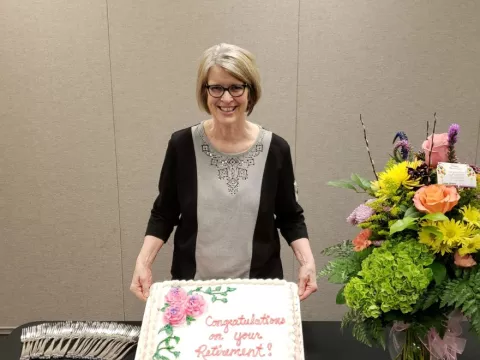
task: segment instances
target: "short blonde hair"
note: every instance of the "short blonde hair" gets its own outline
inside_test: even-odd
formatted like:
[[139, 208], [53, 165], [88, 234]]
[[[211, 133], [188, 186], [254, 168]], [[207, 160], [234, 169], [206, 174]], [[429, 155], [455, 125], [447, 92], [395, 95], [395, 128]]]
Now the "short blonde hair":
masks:
[[197, 101], [200, 108], [210, 114], [208, 107], [207, 100], [208, 95], [206, 87], [210, 68], [216, 65], [221, 67], [234, 77], [248, 85], [249, 90], [249, 94], [247, 110], [248, 115], [252, 114], [253, 109], [258, 102], [261, 96], [260, 75], [256, 63], [254, 55], [248, 51], [237, 46], [229, 44], [222, 43], [211, 47], [204, 52], [201, 59], [198, 70], [196, 92]]

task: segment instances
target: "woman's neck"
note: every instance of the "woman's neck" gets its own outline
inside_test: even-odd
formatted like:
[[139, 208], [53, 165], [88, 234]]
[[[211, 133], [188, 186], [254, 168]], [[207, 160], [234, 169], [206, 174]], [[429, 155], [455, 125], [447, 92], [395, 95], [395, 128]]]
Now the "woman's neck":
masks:
[[209, 137], [222, 141], [231, 142], [235, 143], [236, 142], [243, 141], [247, 139], [255, 138], [256, 135], [251, 123], [245, 120], [236, 122], [232, 124], [225, 125], [218, 122], [214, 119], [210, 119], [205, 122], [205, 129]]

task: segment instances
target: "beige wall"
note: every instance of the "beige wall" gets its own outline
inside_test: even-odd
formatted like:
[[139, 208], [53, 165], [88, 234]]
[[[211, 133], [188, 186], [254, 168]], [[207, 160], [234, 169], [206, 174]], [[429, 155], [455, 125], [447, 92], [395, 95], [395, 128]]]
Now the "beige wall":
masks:
[[[476, 162], [480, 106], [480, 75], [478, 68], [480, 49], [480, 7], [474, 1], [437, 1], [435, 5], [410, 1], [192, 1], [93, 1], [70, 2], [57, 0], [30, 2], [0, 0], [0, 259], [0, 327], [13, 327], [28, 321], [58, 319], [140, 320], [144, 306], [127, 291], [154, 195], [169, 133], [205, 118], [197, 109], [194, 96], [195, 74], [198, 57], [205, 48], [222, 41], [246, 47], [257, 55], [266, 94], [251, 118], [285, 137], [293, 148], [302, 205], [306, 208], [313, 248], [319, 268], [327, 260], [319, 255], [322, 248], [353, 235], [355, 230], [346, 226], [344, 218], [361, 201], [350, 193], [325, 186], [327, 180], [347, 177], [353, 171], [372, 177], [358, 117], [362, 113], [367, 126], [372, 152], [378, 167], [387, 159], [395, 131], [406, 130], [416, 145], [424, 138], [425, 124], [437, 112], [439, 130], [444, 132], [452, 121], [462, 125], [459, 153], [463, 162]], [[344, 309], [333, 304], [337, 288], [320, 280], [320, 292], [302, 304], [305, 320], [339, 319]], [[159, 256], [154, 269], [156, 280], [168, 279], [172, 246], [168, 244]], [[295, 281], [297, 267], [288, 247], [283, 250], [287, 279]]]

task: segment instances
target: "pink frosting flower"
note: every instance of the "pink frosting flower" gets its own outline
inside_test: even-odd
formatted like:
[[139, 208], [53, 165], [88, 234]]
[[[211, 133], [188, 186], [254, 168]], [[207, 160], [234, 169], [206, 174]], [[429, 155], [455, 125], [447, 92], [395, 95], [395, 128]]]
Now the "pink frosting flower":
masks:
[[196, 294], [188, 297], [186, 304], [186, 314], [195, 317], [197, 317], [203, 314], [205, 310], [206, 306], [206, 302], [202, 295]]
[[[432, 146], [432, 134], [423, 142], [422, 147], [425, 153], [425, 162], [428, 166], [429, 162], [431, 167], [436, 167], [439, 162], [448, 162], [449, 144], [449, 138], [448, 133], [443, 133], [439, 134], [433, 134], [433, 149]], [[431, 160], [430, 157], [430, 151], [431, 153]]]
[[173, 326], [177, 326], [182, 324], [185, 323], [187, 314], [186, 315], [185, 307], [179, 304], [173, 304], [175, 305], [171, 305], [166, 308], [163, 317], [164, 321], [169, 324]]
[[468, 254], [464, 256], [461, 256], [457, 250], [454, 255], [454, 262], [457, 266], [466, 268], [475, 266], [477, 264], [476, 262], [471, 255]]
[[165, 301], [169, 304], [171, 305], [178, 304], [182, 305], [186, 303], [188, 296], [187, 292], [183, 289], [178, 287], [175, 287], [170, 289], [170, 290], [165, 297]]
[[362, 204], [361, 204], [351, 213], [347, 219], [347, 222], [352, 225], [357, 225], [364, 222], [370, 218], [374, 213], [374, 210], [370, 207], [366, 205]]

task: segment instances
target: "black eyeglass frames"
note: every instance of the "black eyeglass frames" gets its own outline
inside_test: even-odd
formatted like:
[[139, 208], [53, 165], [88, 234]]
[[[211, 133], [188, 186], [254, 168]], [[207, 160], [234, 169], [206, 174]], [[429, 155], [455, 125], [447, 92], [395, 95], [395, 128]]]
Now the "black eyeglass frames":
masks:
[[248, 87], [248, 84], [238, 84], [232, 85], [227, 88], [220, 85], [207, 85], [209, 84], [205, 85], [205, 86], [212, 97], [218, 98], [222, 97], [225, 91], [228, 91], [232, 97], [239, 97], [243, 95], [246, 87]]

